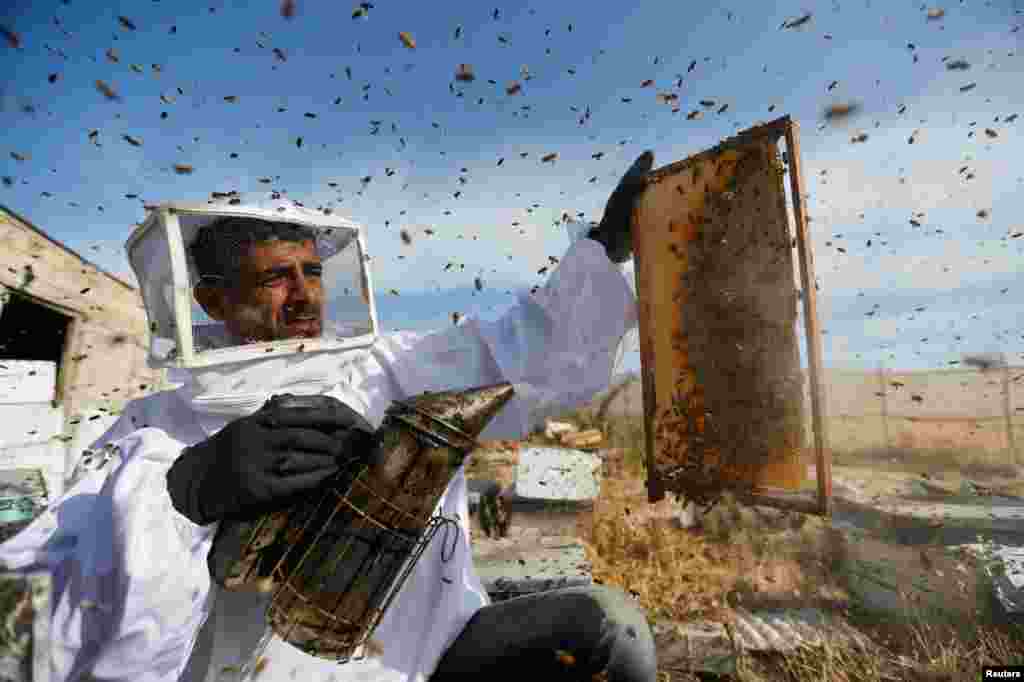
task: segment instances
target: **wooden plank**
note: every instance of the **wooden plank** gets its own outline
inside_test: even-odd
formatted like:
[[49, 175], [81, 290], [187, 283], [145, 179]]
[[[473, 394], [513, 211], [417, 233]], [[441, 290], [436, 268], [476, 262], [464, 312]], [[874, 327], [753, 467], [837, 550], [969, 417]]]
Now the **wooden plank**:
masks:
[[725, 150], [738, 148], [756, 141], [766, 139], [777, 139], [784, 136], [787, 128], [791, 123], [790, 116], [784, 116], [767, 123], [754, 126], [738, 133], [712, 148], [698, 153], [687, 158], [653, 170], [647, 176], [647, 183], [655, 183], [668, 176], [674, 175], [700, 164], [721, 154]]
[[644, 407], [645, 469], [650, 472], [646, 480], [649, 503], [656, 503], [665, 498], [665, 490], [661, 476], [656, 475], [655, 450], [655, 426], [654, 411], [646, 407], [656, 405], [655, 378], [653, 368], [658, 366], [655, 342], [655, 330], [652, 326], [654, 317], [652, 300], [646, 293], [654, 290], [658, 265], [652, 237], [643, 224], [643, 211], [639, 200], [632, 213], [634, 273], [636, 287], [638, 311], [638, 337], [640, 354], [642, 399]]
[[75, 348], [75, 340], [81, 331], [82, 321], [76, 315], [70, 319], [66, 333], [64, 347], [62, 352], [58, 374], [56, 392], [56, 400], [64, 405], [68, 415], [74, 407], [70, 404], [77, 372], [77, 365], [71, 362], [77, 352]]
[[832, 483], [831, 458], [825, 427], [825, 405], [822, 378], [822, 355], [820, 330], [816, 307], [816, 281], [804, 203], [804, 186], [799, 145], [798, 124], [792, 122], [785, 130], [791, 192], [796, 228], [796, 237], [800, 269], [805, 329], [811, 385], [812, 430], [814, 443], [820, 514], [831, 517], [832, 507], [831, 487]]
[[[634, 255], [636, 268], [649, 501], [657, 502], [670, 490], [693, 500], [727, 489], [798, 489], [807, 471], [802, 460], [803, 396], [797, 339], [792, 241], [777, 141], [792, 128], [788, 116], [743, 132], [714, 148], [652, 172], [634, 214]], [[815, 509], [814, 501], [771, 494], [765, 498], [803, 509]]]

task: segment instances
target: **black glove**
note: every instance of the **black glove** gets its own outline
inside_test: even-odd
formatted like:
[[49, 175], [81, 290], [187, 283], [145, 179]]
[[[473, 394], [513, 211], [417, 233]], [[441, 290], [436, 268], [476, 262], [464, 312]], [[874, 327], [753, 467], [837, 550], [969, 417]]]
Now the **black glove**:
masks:
[[644, 186], [644, 176], [651, 170], [654, 160], [653, 151], [646, 151], [638, 158], [624, 175], [608, 200], [602, 221], [588, 232], [587, 237], [596, 240], [604, 246], [609, 258], [613, 263], [621, 264], [632, 256], [632, 212], [636, 202]]
[[374, 429], [358, 413], [334, 398], [316, 395], [312, 400], [285, 395], [273, 397], [256, 413], [231, 422], [215, 435], [186, 449], [166, 474], [168, 490], [174, 509], [200, 526], [220, 520], [253, 520], [265, 514], [292, 506], [306, 494], [320, 486], [353, 457], [369, 458], [374, 450]]

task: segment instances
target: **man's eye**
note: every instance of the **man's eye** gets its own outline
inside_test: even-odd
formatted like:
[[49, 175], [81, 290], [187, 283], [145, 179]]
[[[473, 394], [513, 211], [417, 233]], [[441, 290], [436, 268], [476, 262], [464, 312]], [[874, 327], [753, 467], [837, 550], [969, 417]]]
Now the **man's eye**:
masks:
[[[276, 274], [260, 282], [262, 286], [273, 285], [282, 282], [286, 277], [288, 275], [282, 274]], [[312, 278], [322, 278], [323, 267], [307, 268], [305, 275]]]

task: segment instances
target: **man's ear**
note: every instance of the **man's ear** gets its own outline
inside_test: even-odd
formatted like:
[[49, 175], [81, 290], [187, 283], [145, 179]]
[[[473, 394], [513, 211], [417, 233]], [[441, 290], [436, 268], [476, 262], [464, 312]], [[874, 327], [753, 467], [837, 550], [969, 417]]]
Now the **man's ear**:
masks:
[[216, 321], [223, 321], [225, 305], [224, 296], [224, 290], [220, 288], [201, 284], [197, 284], [194, 288], [193, 292], [196, 300], [210, 318]]

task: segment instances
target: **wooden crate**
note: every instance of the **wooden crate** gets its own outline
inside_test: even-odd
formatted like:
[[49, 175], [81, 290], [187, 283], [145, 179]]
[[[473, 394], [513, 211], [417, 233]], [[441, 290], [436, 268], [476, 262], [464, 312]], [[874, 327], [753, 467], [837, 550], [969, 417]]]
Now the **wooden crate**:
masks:
[[[711, 500], [727, 489], [756, 504], [830, 515], [831, 478], [822, 410], [820, 337], [815, 306], [814, 272], [806, 226], [796, 123], [785, 117], [743, 132], [712, 149], [651, 172], [633, 215], [635, 269], [637, 286], [649, 502], [658, 502], [670, 491], [699, 502]], [[801, 490], [808, 462], [803, 459], [804, 404], [796, 323], [797, 307], [801, 301], [808, 350], [817, 494]], [[788, 175], [796, 230], [790, 229], [785, 180]], [[802, 296], [795, 288], [793, 247], [797, 249]], [[784, 136], [787, 149], [782, 159], [777, 145]]]

